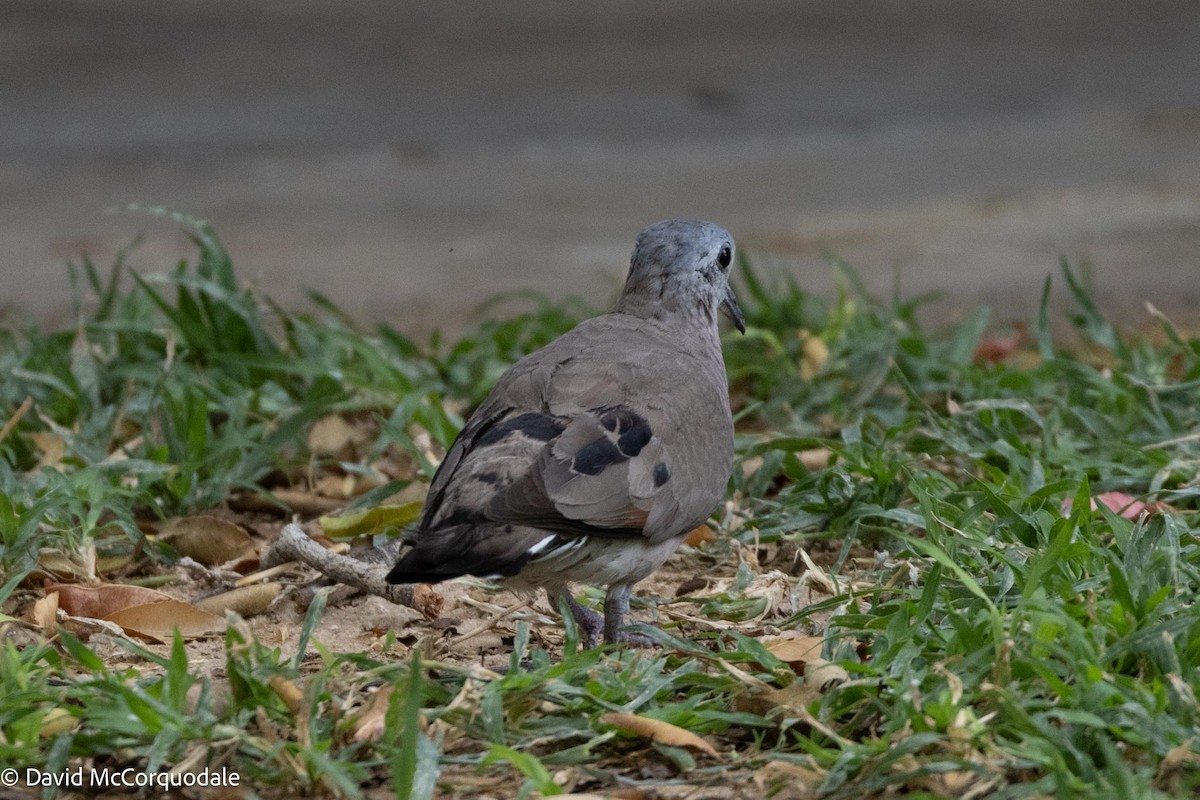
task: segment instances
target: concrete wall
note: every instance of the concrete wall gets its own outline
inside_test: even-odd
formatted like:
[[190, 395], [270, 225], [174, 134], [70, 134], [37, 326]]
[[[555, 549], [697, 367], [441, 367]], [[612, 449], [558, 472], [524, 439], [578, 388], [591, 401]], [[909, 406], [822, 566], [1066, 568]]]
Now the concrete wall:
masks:
[[1200, 3], [1177, 2], [614, 2], [203, 2], [8, 0], [0, 15], [0, 304], [59, 323], [70, 303], [64, 261], [88, 251], [101, 265], [140, 231], [147, 237], [130, 261], [148, 271], [166, 270], [187, 248], [173, 225], [149, 216], [105, 211], [135, 203], [170, 206], [213, 221], [243, 274], [289, 304], [301, 304], [305, 286], [324, 292], [359, 317], [384, 319], [413, 330], [460, 324], [485, 297], [523, 287], [605, 303], [621, 280], [633, 238], [642, 225], [667, 216], [705, 216], [728, 226], [760, 265], [794, 272], [817, 292], [832, 290], [825, 252], [848, 259], [877, 291], [888, 292], [897, 273], [904, 293], [944, 291], [946, 311], [983, 301], [1017, 317], [1033, 314], [1041, 282], [1060, 256], [1089, 260], [1103, 302], [1136, 323], [1145, 298], [1174, 313], [1195, 312], [1200, 295]]

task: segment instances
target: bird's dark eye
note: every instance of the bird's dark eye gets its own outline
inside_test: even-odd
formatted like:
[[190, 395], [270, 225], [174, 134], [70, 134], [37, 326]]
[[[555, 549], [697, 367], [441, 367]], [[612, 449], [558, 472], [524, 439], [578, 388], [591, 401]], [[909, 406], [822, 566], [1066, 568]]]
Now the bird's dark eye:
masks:
[[732, 252], [730, 246], [726, 245], [721, 248], [718, 257], [718, 263], [723, 269], [727, 269], [731, 262]]

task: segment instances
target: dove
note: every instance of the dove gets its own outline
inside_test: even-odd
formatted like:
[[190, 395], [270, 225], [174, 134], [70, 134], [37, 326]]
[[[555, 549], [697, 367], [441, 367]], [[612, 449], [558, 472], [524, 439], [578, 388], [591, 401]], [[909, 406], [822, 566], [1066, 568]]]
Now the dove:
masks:
[[[492, 580], [523, 594], [545, 589], [551, 601], [565, 603], [589, 645], [645, 642], [623, 630], [633, 586], [657, 570], [695, 527], [706, 521], [723, 501], [734, 460], [733, 426], [718, 323], [721, 309], [744, 334], [745, 320], [729, 282], [735, 242], [725, 229], [708, 221], [666, 220], [649, 226], [638, 235], [622, 293], [611, 312], [591, 318], [512, 365], [468, 420], [433, 477], [415, 533], [386, 578], [393, 583], [433, 583], [466, 575]], [[571, 584], [607, 586], [602, 615], [573, 598]]]

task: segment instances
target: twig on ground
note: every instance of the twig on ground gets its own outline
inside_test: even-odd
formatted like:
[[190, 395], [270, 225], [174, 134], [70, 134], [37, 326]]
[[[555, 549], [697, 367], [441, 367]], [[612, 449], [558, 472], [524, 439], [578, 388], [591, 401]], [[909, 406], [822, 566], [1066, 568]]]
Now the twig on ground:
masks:
[[315, 569], [327, 577], [341, 583], [384, 598], [395, 603], [413, 608], [432, 620], [439, 615], [444, 601], [441, 595], [425, 584], [391, 584], [386, 581], [388, 565], [371, 563], [331, 552], [310, 538], [298, 524], [290, 523], [283, 527], [277, 540], [266, 552], [260, 562], [264, 568], [290, 561], [299, 561]]

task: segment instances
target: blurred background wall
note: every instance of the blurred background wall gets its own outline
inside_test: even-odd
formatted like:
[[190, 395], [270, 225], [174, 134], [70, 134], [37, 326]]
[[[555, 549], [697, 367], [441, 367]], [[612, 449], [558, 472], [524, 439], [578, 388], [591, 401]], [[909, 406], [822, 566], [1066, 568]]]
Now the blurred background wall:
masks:
[[642, 225], [670, 215], [710, 218], [727, 226], [760, 267], [794, 272], [814, 292], [833, 291], [827, 252], [848, 260], [880, 293], [941, 291], [943, 312], [984, 301], [1013, 317], [1033, 315], [1043, 279], [1061, 256], [1087, 262], [1103, 303], [1132, 322], [1145, 319], [1143, 299], [1184, 315], [1200, 305], [1200, 5], [1190, 0], [819, 2], [365, 2], [2, 0], [0, 12], [0, 304], [45, 320], [64, 322], [70, 298], [64, 262], [86, 252], [102, 266], [139, 232], [147, 237], [129, 260], [141, 270], [164, 271], [189, 250], [175, 225], [152, 216], [110, 211], [135, 203], [168, 206], [212, 221], [243, 275], [289, 305], [301, 305], [306, 286], [324, 292], [354, 315], [416, 330], [461, 325], [479, 302], [501, 290], [524, 287], [606, 303], [622, 280], [633, 238]]

